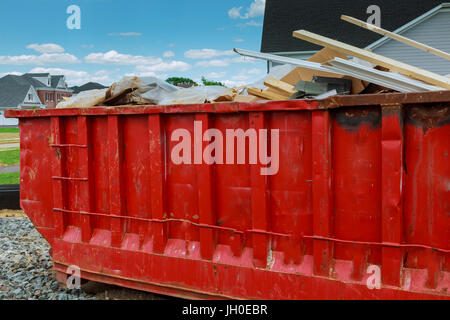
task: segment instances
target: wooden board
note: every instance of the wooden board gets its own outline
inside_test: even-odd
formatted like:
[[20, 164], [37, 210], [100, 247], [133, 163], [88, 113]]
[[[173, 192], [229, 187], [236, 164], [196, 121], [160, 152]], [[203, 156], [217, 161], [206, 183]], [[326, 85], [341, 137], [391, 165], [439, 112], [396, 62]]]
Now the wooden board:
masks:
[[424, 44], [389, 31], [357, 19], [349, 16], [343, 15], [342, 14], [341, 19], [343, 20], [361, 27], [374, 32], [396, 40], [411, 46], [422, 50], [436, 55], [446, 59], [450, 60], [450, 54], [440, 50]]
[[398, 72], [404, 75], [418, 79], [428, 83], [448, 89], [450, 89], [450, 79], [440, 75], [418, 68], [396, 60], [392, 59], [349, 45], [345, 43], [322, 36], [305, 30], [300, 30], [293, 33], [294, 37], [322, 46], [327, 47], [340, 52], [374, 63]]
[[275, 89], [279, 91], [284, 95], [286, 95], [289, 97], [295, 93], [294, 86], [290, 84], [276, 79], [271, 77], [269, 77], [265, 80], [264, 84], [268, 87]]
[[341, 58], [347, 60], [347, 55], [337, 51], [325, 47], [310, 57], [307, 61], [320, 63], [322, 64], [334, 59], [335, 57]]
[[257, 101], [264, 100], [261, 98], [256, 96], [250, 95], [236, 95], [233, 101], [236, 102], [242, 102], [249, 103]]
[[288, 100], [289, 97], [284, 96], [276, 93], [275, 92], [265, 91], [255, 88], [248, 88], [248, 93], [255, 96], [261, 97], [265, 99], [272, 100]]

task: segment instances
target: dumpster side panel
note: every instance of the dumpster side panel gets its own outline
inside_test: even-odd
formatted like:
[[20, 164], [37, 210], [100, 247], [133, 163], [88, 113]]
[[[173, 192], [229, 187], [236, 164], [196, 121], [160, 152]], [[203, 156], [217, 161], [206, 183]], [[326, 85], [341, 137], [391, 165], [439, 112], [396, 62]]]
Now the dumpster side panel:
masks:
[[[356, 107], [337, 110], [334, 115], [333, 130], [333, 152], [334, 210], [334, 234], [336, 238], [345, 240], [354, 241], [381, 242], [381, 236], [381, 114], [379, 108], [360, 108]], [[350, 246], [346, 244], [337, 243], [335, 247], [335, 258], [355, 261], [353, 277], [361, 279], [366, 270], [368, 262], [381, 264], [380, 248], [357, 245]]]
[[[446, 249], [450, 249], [450, 202], [450, 181], [448, 177], [450, 170], [449, 156], [450, 152], [450, 125], [448, 124], [450, 116], [449, 107], [443, 108], [432, 105], [428, 107], [413, 107], [407, 110], [405, 165], [408, 173], [406, 178], [405, 217], [404, 231], [405, 239], [408, 243], [421, 243], [431, 247]], [[426, 268], [430, 277], [428, 285], [435, 286], [439, 277], [439, 271], [442, 265], [448, 272], [449, 266], [447, 257], [419, 248], [408, 252], [406, 265], [415, 268]]]
[[284, 112], [275, 112], [270, 115], [269, 128], [279, 130], [279, 170], [277, 174], [269, 177], [270, 195], [271, 229], [274, 233], [294, 235], [292, 239], [284, 237], [272, 237], [272, 250], [283, 252], [287, 263], [291, 260], [300, 263], [305, 255], [312, 255], [312, 240], [303, 238], [303, 236], [313, 234], [312, 182], [312, 138], [311, 113], [307, 112], [292, 113]]
[[51, 245], [53, 242], [55, 221], [53, 216], [50, 212], [53, 204], [53, 197], [51, 185], [52, 177], [52, 165], [51, 161], [52, 155], [49, 145], [53, 143], [53, 137], [50, 130], [50, 118], [30, 118], [20, 120], [20, 176], [21, 181], [20, 185], [21, 203], [21, 207], [29, 214], [30, 218], [34, 224]]
[[[297, 109], [288, 102], [271, 103], [271, 110], [258, 109], [260, 105], [244, 104], [240, 113], [235, 105], [222, 104], [169, 109], [134, 108], [88, 109], [89, 115], [65, 112], [64, 116], [48, 115], [21, 118], [21, 205], [52, 246], [52, 254], [57, 272], [65, 273], [68, 265], [79, 265], [85, 278], [139, 289], [185, 297], [272, 299], [397, 299], [431, 298], [449, 299], [449, 181], [450, 125], [447, 105], [350, 105], [342, 108], [320, 109], [318, 104], [300, 102]], [[262, 159], [275, 161], [277, 153], [280, 159], [274, 175], [262, 175]], [[267, 150], [262, 149], [267, 140]]]

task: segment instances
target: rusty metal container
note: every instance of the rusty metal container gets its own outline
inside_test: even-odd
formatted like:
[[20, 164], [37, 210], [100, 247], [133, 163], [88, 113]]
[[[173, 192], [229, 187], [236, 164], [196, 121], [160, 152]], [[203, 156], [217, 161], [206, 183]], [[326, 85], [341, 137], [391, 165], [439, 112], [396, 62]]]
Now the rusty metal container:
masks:
[[[68, 266], [75, 265], [81, 268], [81, 278], [174, 296], [196, 298], [292, 299], [450, 299], [450, 91], [428, 93], [364, 95], [336, 97], [321, 101], [300, 100], [260, 103], [226, 103], [190, 105], [119, 107], [80, 109], [8, 110], [6, 116], [19, 118], [21, 151], [21, 206], [39, 231], [52, 246], [52, 255], [59, 278], [64, 278]], [[278, 132], [279, 168], [273, 175], [263, 175], [261, 169], [268, 166], [261, 161], [252, 162], [248, 152], [265, 137], [247, 135], [245, 161], [220, 163], [217, 159], [229, 156], [231, 150], [238, 152], [238, 142], [230, 149], [212, 152], [215, 162], [210, 164], [201, 156], [209, 144], [219, 135], [235, 129], [266, 131], [270, 148], [275, 144], [271, 132]], [[172, 155], [179, 142], [180, 129], [203, 147], [179, 154], [194, 158], [191, 164], [174, 162]], [[209, 129], [216, 129], [214, 138], [202, 135]]]

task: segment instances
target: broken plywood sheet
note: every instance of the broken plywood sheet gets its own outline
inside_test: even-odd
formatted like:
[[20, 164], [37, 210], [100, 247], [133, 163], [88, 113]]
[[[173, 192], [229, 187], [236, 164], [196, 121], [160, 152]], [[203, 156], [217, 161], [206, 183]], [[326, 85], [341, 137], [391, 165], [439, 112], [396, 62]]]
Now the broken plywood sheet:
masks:
[[[344, 76], [332, 73], [308, 69], [300, 67], [296, 67], [295, 69], [279, 80], [288, 83], [294, 86], [300, 81], [312, 82], [314, 76], [339, 78], [350, 79], [352, 80], [352, 94], [358, 94], [366, 88], [367, 85], [368, 84], [359, 79], [348, 76]], [[320, 63], [325, 63], [337, 57], [347, 60], [347, 56], [344, 54], [336, 51], [329, 48], [324, 48], [318, 52], [308, 59], [308, 61]]]

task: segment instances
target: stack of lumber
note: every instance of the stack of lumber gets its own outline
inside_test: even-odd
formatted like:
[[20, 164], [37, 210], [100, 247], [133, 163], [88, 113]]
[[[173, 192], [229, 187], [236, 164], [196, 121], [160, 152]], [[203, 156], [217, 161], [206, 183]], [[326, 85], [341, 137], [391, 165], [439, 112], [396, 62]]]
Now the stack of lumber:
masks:
[[[350, 94], [396, 91], [403, 92], [450, 90], [450, 79], [446, 77], [351, 45], [304, 30], [293, 31], [293, 36], [325, 48], [306, 61], [291, 58], [236, 49], [234, 51], [242, 55], [275, 62], [289, 64], [297, 66], [294, 70], [280, 79], [268, 77], [264, 83], [266, 89], [248, 88], [249, 100], [258, 98], [270, 100], [285, 100], [297, 97], [300, 82], [314, 82], [317, 77], [349, 79], [353, 82]], [[341, 19], [368, 30], [372, 31], [443, 58], [450, 60], [450, 54], [351, 17], [342, 15]], [[361, 64], [357, 59], [365, 61]], [[348, 59], [353, 56], [353, 60]]]

